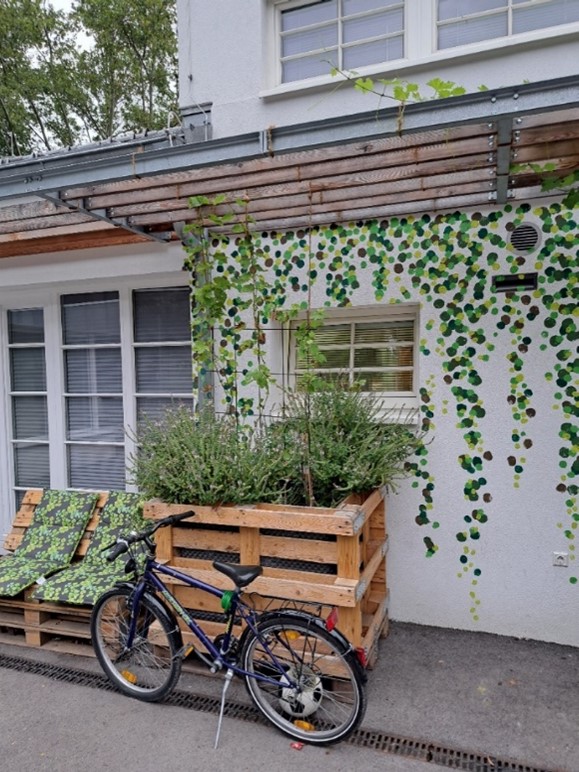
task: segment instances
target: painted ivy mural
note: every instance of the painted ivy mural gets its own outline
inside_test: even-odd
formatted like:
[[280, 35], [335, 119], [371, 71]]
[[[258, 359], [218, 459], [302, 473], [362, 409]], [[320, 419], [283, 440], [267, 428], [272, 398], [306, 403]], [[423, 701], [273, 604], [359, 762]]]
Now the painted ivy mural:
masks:
[[[419, 399], [423, 425], [435, 431], [438, 420], [452, 417], [463, 444], [456, 458], [456, 481], [462, 480], [463, 505], [462, 524], [456, 533], [457, 576], [469, 583], [470, 610], [473, 620], [480, 618], [477, 586], [483, 572], [477, 561], [477, 547], [492, 524], [488, 509], [492, 496], [493, 469], [505, 464], [511, 471], [513, 487], [519, 487], [530, 454], [536, 452], [537, 438], [532, 434], [537, 411], [533, 386], [539, 374], [552, 388], [552, 409], [558, 413], [559, 478], [556, 495], [564, 497], [567, 519], [557, 524], [567, 541], [572, 567], [575, 563], [575, 539], [579, 522], [577, 510], [579, 469], [578, 398], [579, 393], [577, 251], [579, 242], [576, 212], [556, 203], [547, 207], [509, 206], [496, 211], [403, 217], [313, 228], [311, 232], [263, 233], [254, 237], [253, 250], [269, 274], [263, 308], [281, 309], [297, 302], [333, 307], [368, 302], [369, 283], [376, 303], [420, 302], [424, 336], [419, 342], [421, 358], [438, 364], [420, 385]], [[436, 531], [453, 527], [443, 520], [443, 510], [434, 518], [437, 483], [430, 469], [428, 444], [407, 467], [422, 498], [414, 520], [424, 531], [425, 557], [441, 560]], [[507, 456], [488, 445], [484, 422], [489, 408], [483, 397], [483, 371], [489, 362], [508, 377], [498, 398], [507, 402], [511, 418], [511, 449]], [[507, 241], [509, 231], [530, 220], [542, 228], [540, 248], [525, 256], [516, 253]], [[537, 289], [498, 293], [492, 279], [505, 270], [514, 276], [530, 271], [538, 273]], [[236, 331], [238, 349], [243, 352], [244, 306], [240, 298], [231, 297], [227, 313], [229, 329]], [[548, 352], [540, 361], [552, 361], [548, 371], [537, 374], [536, 351]], [[232, 258], [238, 258], [234, 237], [225, 245]], [[248, 361], [240, 370], [241, 380], [255, 363]], [[577, 570], [572, 570], [569, 582], [577, 584]], [[272, 317], [263, 318], [265, 343], [265, 330]], [[235, 271], [235, 260], [224, 270]]]

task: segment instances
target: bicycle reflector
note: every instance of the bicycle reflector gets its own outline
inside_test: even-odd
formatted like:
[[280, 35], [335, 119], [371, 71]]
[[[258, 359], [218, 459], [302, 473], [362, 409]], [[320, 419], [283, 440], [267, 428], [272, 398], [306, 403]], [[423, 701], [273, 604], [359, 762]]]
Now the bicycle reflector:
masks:
[[293, 721], [293, 723], [297, 728], [307, 732], [315, 731], [315, 725], [307, 721], [298, 719]]
[[137, 676], [129, 671], [127, 670], [123, 670], [120, 674], [126, 681], [132, 684], [136, 684], [137, 682]]
[[367, 668], [368, 662], [367, 652], [365, 647], [356, 647], [355, 652], [356, 656], [361, 666], [365, 669]]
[[221, 607], [225, 612], [229, 611], [235, 593], [231, 590], [228, 590], [223, 593], [221, 600]]
[[325, 626], [327, 630], [331, 632], [335, 628], [337, 624], [338, 618], [338, 611], [337, 607], [333, 607], [332, 609], [326, 618], [325, 622]]

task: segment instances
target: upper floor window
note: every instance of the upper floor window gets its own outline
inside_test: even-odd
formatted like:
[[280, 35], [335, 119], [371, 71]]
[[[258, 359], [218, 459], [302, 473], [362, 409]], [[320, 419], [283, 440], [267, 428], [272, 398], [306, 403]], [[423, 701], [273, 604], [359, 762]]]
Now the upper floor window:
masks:
[[268, 82], [275, 89], [281, 84], [289, 84], [290, 91], [297, 82], [315, 78], [330, 82], [331, 69], [374, 75], [379, 72], [396, 74], [402, 63], [406, 66], [419, 61], [425, 62], [519, 43], [524, 44], [560, 35], [576, 33], [579, 25], [579, 0], [312, 0], [270, 0], [272, 25], [275, 18], [277, 78]]
[[314, 3], [283, 3], [280, 14], [281, 81], [288, 82], [329, 74], [333, 67], [346, 70], [402, 58], [404, 54], [404, 0], [321, 0]]
[[579, 21], [579, 0], [438, 0], [438, 49], [445, 49], [547, 28]]

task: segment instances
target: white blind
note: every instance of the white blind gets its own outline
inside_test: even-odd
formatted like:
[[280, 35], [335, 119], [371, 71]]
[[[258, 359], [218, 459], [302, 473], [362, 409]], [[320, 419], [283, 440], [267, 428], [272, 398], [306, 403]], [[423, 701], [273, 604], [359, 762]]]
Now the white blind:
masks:
[[44, 339], [44, 318], [42, 309], [14, 309], [7, 312], [9, 351], [11, 404], [12, 410], [11, 440], [13, 449], [15, 496], [17, 506], [25, 489], [29, 487], [48, 487], [50, 483], [49, 448], [48, 443], [48, 415], [46, 389], [46, 373]]
[[579, 0], [438, 0], [438, 49], [444, 49], [527, 32], [579, 21]]
[[398, 59], [404, 57], [404, 0], [324, 0], [320, 2], [281, 10], [280, 53], [283, 83], [330, 73], [332, 67], [346, 69]]
[[354, 321], [346, 323], [327, 324], [314, 332], [315, 341], [326, 360], [312, 367], [303, 354], [297, 353], [295, 363], [298, 385], [308, 371], [312, 371], [328, 381], [342, 381], [346, 379], [352, 384], [356, 384], [364, 391], [398, 394], [412, 394], [414, 389], [414, 359], [415, 325], [413, 318], [400, 320]]
[[61, 298], [63, 350], [65, 383], [66, 434], [69, 486], [77, 488], [120, 489], [125, 488], [124, 423], [122, 386], [122, 364], [120, 340], [120, 308], [118, 292], [66, 294]]
[[191, 343], [190, 294], [188, 287], [179, 287], [150, 290], [136, 290], [133, 294], [134, 346], [137, 405], [137, 422], [143, 421], [145, 417], [153, 420], [160, 419], [167, 408], [184, 404], [193, 407], [193, 389]]
[[536, 2], [532, 3], [527, 2], [523, 4], [524, 0], [512, 0], [521, 7], [513, 9], [513, 34], [517, 34], [579, 21], [579, 0], [550, 0], [540, 3]]

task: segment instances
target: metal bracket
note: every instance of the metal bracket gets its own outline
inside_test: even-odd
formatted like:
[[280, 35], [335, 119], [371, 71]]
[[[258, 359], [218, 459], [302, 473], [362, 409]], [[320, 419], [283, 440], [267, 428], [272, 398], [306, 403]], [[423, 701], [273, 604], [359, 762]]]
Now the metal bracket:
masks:
[[84, 198], [81, 205], [78, 199], [72, 201], [68, 201], [62, 198], [59, 191], [49, 192], [39, 190], [38, 195], [56, 205], [62, 207], [66, 207], [71, 211], [83, 213], [91, 217], [96, 220], [106, 222], [118, 228], [131, 232], [155, 242], [165, 243], [171, 240], [171, 233], [166, 231], [157, 233], [151, 233], [138, 226], [131, 225], [127, 218], [120, 218], [116, 219], [109, 217], [106, 209], [88, 209], [84, 204]]

